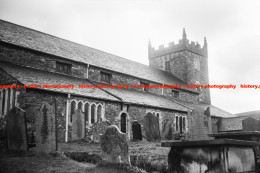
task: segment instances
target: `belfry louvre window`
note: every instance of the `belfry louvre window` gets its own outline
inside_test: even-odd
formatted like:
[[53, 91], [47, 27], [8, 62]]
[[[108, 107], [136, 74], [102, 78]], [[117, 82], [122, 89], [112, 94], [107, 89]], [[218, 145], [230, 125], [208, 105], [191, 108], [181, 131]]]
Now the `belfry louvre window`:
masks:
[[57, 60], [56, 65], [56, 70], [59, 72], [66, 74], [71, 74], [71, 70], [72, 66], [73, 65], [65, 63], [61, 62], [58, 62]]
[[110, 84], [112, 75], [108, 73], [102, 72], [100, 72], [101, 76], [101, 82], [102, 82]]
[[170, 71], [170, 61], [166, 61], [165, 64], [165, 69], [166, 71]]

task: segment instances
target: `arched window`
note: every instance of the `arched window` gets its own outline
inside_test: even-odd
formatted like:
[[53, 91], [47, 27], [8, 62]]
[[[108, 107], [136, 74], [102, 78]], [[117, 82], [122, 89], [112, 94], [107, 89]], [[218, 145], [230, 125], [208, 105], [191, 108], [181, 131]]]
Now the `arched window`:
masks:
[[176, 125], [176, 131], [180, 133], [182, 133], [186, 132], [187, 123], [186, 125], [187, 121], [187, 117], [185, 116], [177, 116], [175, 117]]
[[102, 106], [100, 105], [98, 105], [97, 112], [97, 120], [98, 122], [102, 121], [102, 115], [101, 117], [102, 113]]
[[179, 129], [179, 117], [177, 116], [175, 117], [176, 123], [175, 122], [176, 126], [176, 130], [178, 133]]
[[76, 110], [76, 102], [73, 100], [71, 103], [71, 111], [70, 122], [72, 122], [72, 118], [74, 118], [72, 116]]
[[4, 115], [5, 105], [5, 94], [6, 96], [5, 92], [6, 92], [4, 88], [2, 91], [2, 99], [3, 97], [2, 102], [2, 115]]
[[89, 122], [88, 116], [89, 112], [89, 103], [86, 103], [85, 106], [84, 112], [85, 116], [85, 120]]
[[82, 108], [83, 104], [84, 103], [80, 102], [78, 104], [78, 109], [83, 110]]
[[126, 113], [122, 113], [121, 116], [121, 131], [122, 133], [126, 133], [127, 119], [127, 117]]
[[92, 104], [91, 109], [91, 124], [95, 122], [95, 106], [96, 108], [95, 104]]
[[182, 120], [183, 120], [181, 116], [179, 118], [179, 123], [180, 133], [184, 133], [183, 132], [182, 125], [183, 127]]
[[182, 129], [183, 127], [183, 132], [187, 131], [186, 130], [186, 117], [183, 117], [182, 124], [183, 122]]

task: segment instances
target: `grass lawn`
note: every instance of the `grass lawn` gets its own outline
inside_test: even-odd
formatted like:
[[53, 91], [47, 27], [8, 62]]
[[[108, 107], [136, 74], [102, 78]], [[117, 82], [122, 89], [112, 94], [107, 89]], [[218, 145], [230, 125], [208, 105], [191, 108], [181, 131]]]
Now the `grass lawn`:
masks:
[[[44, 172], [67, 172], [74, 173], [78, 172], [97, 173], [127, 173], [126, 170], [119, 169], [115, 167], [98, 166], [95, 164], [80, 162], [75, 161], [60, 154], [66, 152], [72, 153], [75, 152], [85, 153], [101, 155], [100, 144], [83, 142], [58, 143], [58, 156], [53, 156], [45, 154], [41, 155], [35, 155], [33, 149], [28, 153], [20, 153], [4, 152], [0, 153], [0, 173], [10, 173], [14, 172], [29, 173], [35, 172], [39, 173]], [[162, 147], [160, 143], [138, 142], [130, 142], [129, 150], [132, 164], [146, 170], [154, 171], [155, 170], [161, 170], [160, 166], [167, 164], [167, 156], [170, 149]]]
[[[159, 142], [150, 142], [143, 141], [139, 142], [130, 142], [129, 145], [129, 149], [131, 164], [138, 167], [148, 171], [161, 171], [165, 172], [167, 168], [167, 157], [170, 150], [170, 148], [168, 147], [161, 147], [161, 143]], [[58, 147], [60, 152], [85, 152], [91, 154], [95, 154], [100, 155], [101, 153], [100, 144], [94, 143], [88, 143], [83, 141], [81, 142], [77, 141], [79, 142], [59, 143]]]
[[116, 169], [107, 167], [101, 167], [94, 164], [77, 162], [73, 160], [66, 158], [60, 157], [55, 157], [48, 155], [35, 156], [30, 156], [23, 154], [18, 154], [0, 153], [1, 154], [0, 161], [0, 172], [3, 173], [18, 173], [16, 172], [25, 173], [63, 173], [67, 172], [72, 173], [107, 173], [126, 173], [126, 171]]

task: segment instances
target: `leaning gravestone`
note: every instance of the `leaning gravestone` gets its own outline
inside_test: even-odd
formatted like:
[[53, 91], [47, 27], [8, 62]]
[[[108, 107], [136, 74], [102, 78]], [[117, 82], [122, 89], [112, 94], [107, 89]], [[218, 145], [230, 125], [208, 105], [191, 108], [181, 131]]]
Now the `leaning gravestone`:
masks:
[[173, 125], [172, 121], [171, 121], [168, 119], [163, 122], [162, 133], [162, 138], [166, 140], [172, 140], [173, 138]]
[[85, 137], [85, 116], [81, 109], [77, 109], [72, 116], [73, 117], [72, 122], [72, 141], [84, 139]]
[[92, 129], [93, 127], [93, 141], [96, 142], [100, 142], [100, 135], [104, 134], [106, 130], [107, 127], [111, 125], [108, 121], [100, 121], [102, 122], [97, 122], [93, 124]]
[[159, 126], [158, 118], [154, 115], [152, 113], [148, 112], [146, 116], [144, 118], [144, 128], [146, 136], [147, 141], [151, 141], [149, 142], [155, 141], [159, 141], [161, 140]]
[[142, 132], [140, 123], [139, 123], [136, 121], [134, 121], [132, 125], [133, 136], [133, 140], [135, 141], [142, 140]]
[[122, 163], [130, 165], [129, 146], [126, 134], [120, 132], [120, 131], [117, 126], [113, 125], [112, 125], [108, 127], [103, 135], [101, 135], [101, 152], [102, 150], [101, 157], [103, 162], [112, 163]]
[[13, 150], [18, 150], [27, 151], [28, 149], [27, 143], [26, 124], [26, 112], [23, 110], [17, 107], [15, 107], [9, 111], [7, 116], [7, 131], [8, 145], [8, 149]]
[[55, 112], [54, 107], [45, 102], [44, 102], [41, 107], [39, 111], [36, 116], [36, 152], [40, 153], [43, 152], [47, 153], [58, 150], [57, 149], [56, 132], [56, 125]]

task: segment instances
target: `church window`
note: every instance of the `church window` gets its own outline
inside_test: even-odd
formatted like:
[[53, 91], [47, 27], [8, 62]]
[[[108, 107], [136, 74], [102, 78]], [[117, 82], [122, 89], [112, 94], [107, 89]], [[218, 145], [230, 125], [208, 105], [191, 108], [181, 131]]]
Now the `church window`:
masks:
[[97, 120], [98, 122], [102, 121], [102, 106], [100, 105], [98, 105], [97, 110]]
[[187, 122], [186, 116], [182, 116], [176, 115], [175, 120], [175, 128], [176, 132], [182, 133], [186, 132]]
[[74, 112], [76, 111], [76, 103], [77, 102], [73, 101], [71, 103], [71, 111], [70, 122], [72, 122]]
[[175, 90], [172, 90], [172, 94], [173, 98], [174, 98], [178, 99], [179, 97], [179, 91]]
[[4, 88], [0, 94], [1, 94], [1, 103], [2, 105], [1, 106], [2, 110], [0, 110], [2, 112], [0, 114], [3, 115], [4, 115], [5, 110], [4, 112], [5, 106], [5, 97], [6, 93], [5, 95], [5, 90]]
[[85, 106], [84, 112], [85, 116], [85, 120], [88, 121], [89, 121], [89, 116], [88, 118], [89, 112], [89, 103], [86, 103]]
[[92, 104], [91, 109], [91, 124], [95, 122], [95, 113], [96, 109], [95, 111], [96, 107], [95, 104]]
[[143, 91], [148, 91], [149, 83], [145, 82], [140, 82], [140, 85], [143, 86]]
[[108, 85], [111, 81], [111, 79], [112, 75], [108, 73], [103, 72], [99, 72], [101, 73], [101, 82], [108, 83]]
[[83, 103], [81, 102], [79, 102], [78, 105], [78, 109], [83, 110], [83, 109], [82, 106], [83, 108]]
[[56, 70], [61, 73], [67, 74], [71, 74], [71, 70], [72, 66], [73, 65], [65, 63], [61, 62], [58, 62], [57, 60], [56, 65]]
[[165, 69], [166, 71], [170, 71], [170, 61], [165, 61]]

